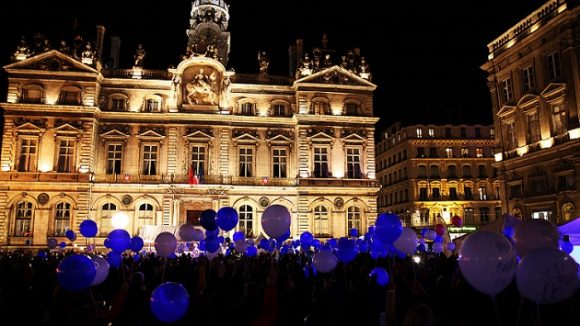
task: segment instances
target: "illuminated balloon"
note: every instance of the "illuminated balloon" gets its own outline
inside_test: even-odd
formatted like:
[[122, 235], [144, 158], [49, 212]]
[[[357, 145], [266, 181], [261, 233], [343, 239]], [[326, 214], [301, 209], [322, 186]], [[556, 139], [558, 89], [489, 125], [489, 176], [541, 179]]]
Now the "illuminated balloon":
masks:
[[57, 239], [53, 238], [49, 238], [47, 242], [47, 244], [48, 248], [53, 249], [57, 247], [58, 246], [58, 242]]
[[77, 237], [74, 231], [72, 230], [68, 230], [65, 232], [65, 236], [71, 241], [75, 241]]
[[131, 236], [126, 230], [122, 229], [115, 229], [109, 233], [107, 239], [109, 239], [109, 245], [112, 250], [118, 252], [122, 252], [130, 248], [130, 244]]
[[156, 251], [159, 256], [167, 258], [172, 255], [175, 251], [177, 247], [177, 240], [173, 234], [169, 232], [160, 232], [155, 239], [154, 244]]
[[274, 238], [278, 238], [285, 234], [290, 228], [291, 222], [291, 214], [285, 206], [279, 205], [271, 205], [265, 209], [262, 215], [261, 224], [264, 231], [268, 236]]
[[390, 279], [388, 274], [386, 270], [384, 268], [380, 267], [374, 267], [369, 274], [369, 277], [375, 277], [375, 280], [378, 285], [383, 286], [387, 285]]
[[324, 273], [328, 273], [335, 269], [338, 263], [338, 259], [334, 253], [330, 251], [320, 251], [314, 255], [313, 260], [313, 264], [317, 271]]
[[91, 259], [86, 256], [78, 254], [74, 254], [64, 258], [59, 264], [56, 271], [57, 280], [58, 280], [62, 287], [70, 291], [80, 291], [89, 287], [95, 278], [96, 274], [96, 268]]
[[142, 238], [138, 236], [136, 236], [130, 239], [130, 250], [136, 253], [140, 251], [143, 247], [144, 246], [144, 242]]
[[306, 231], [302, 233], [300, 237], [300, 242], [302, 246], [307, 246], [307, 247], [311, 245], [314, 239], [312, 234], [310, 232]]
[[97, 255], [90, 256], [92, 261], [95, 266], [96, 270], [96, 275], [94, 279], [91, 284], [93, 286], [101, 284], [108, 277], [110, 266], [107, 260], [102, 257]]
[[204, 235], [203, 231], [199, 229], [195, 229], [193, 232], [193, 240], [196, 241], [200, 241], [204, 239]]
[[85, 237], [95, 237], [97, 233], [98, 228], [96, 222], [88, 219], [81, 222], [80, 225], [79, 230], [80, 228], [80, 233]]
[[401, 234], [397, 240], [393, 244], [396, 249], [406, 254], [411, 255], [415, 253], [417, 249], [417, 245], [418, 239], [416, 232], [412, 229], [407, 227], [404, 227]]
[[189, 296], [187, 291], [184, 286], [178, 283], [170, 282], [165, 282], [158, 286], [152, 293], [150, 303], [151, 310], [154, 316], [160, 321], [166, 323], [172, 323], [182, 318], [186, 313], [189, 307]]
[[200, 215], [200, 223], [205, 230], [209, 230], [211, 231], [215, 230], [219, 227], [218, 226], [216, 222], [216, 213], [215, 211], [211, 209], [207, 209], [207, 210], [202, 211]]
[[194, 236], [195, 228], [192, 224], [187, 223], [180, 226], [178, 232], [179, 238], [183, 241], [192, 241], [194, 240]]
[[234, 208], [230, 207], [223, 207], [218, 210], [216, 217], [216, 223], [219, 228], [227, 232], [233, 229], [237, 226], [238, 222], [238, 213]]
[[463, 225], [463, 221], [461, 217], [456, 215], [451, 218], [451, 224], [456, 227], [461, 227]]
[[387, 244], [391, 244], [398, 239], [402, 232], [402, 224], [400, 219], [398, 215], [390, 213], [382, 213], [377, 217], [376, 224], [376, 235], [382, 243]]
[[556, 226], [552, 222], [542, 219], [532, 219], [523, 221], [516, 226], [513, 238], [515, 245], [515, 249], [518, 255], [523, 258], [528, 253], [537, 248], [542, 248], [544, 247], [558, 249], [559, 245], [560, 234]]
[[442, 236], [445, 234], [445, 230], [446, 230], [444, 225], [440, 223], [439, 223], [435, 225], [435, 230], [437, 234], [437, 235]]

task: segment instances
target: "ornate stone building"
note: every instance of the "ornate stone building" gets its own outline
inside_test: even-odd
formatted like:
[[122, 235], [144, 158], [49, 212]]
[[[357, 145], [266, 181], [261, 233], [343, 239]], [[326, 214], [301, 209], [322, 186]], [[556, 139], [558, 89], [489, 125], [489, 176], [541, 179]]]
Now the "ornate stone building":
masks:
[[580, 76], [579, 60], [580, 56], [580, 10], [576, 1], [554, 0], [546, 3], [488, 45], [489, 52], [488, 61], [480, 67], [488, 74], [488, 83], [491, 96], [496, 133], [495, 144], [495, 167], [501, 171], [503, 197], [503, 211], [526, 218], [544, 218], [559, 224], [569, 221], [580, 215], [579, 171], [580, 163]]
[[444, 125], [414, 125], [406, 126], [396, 123], [384, 132], [377, 146], [377, 176], [382, 186], [378, 196], [378, 212], [393, 212], [400, 215], [405, 225], [413, 227], [432, 226], [443, 221], [450, 224], [450, 218], [456, 215], [462, 217], [465, 226], [476, 226], [501, 218], [500, 185], [496, 171], [493, 167], [494, 128], [490, 126]]
[[230, 43], [228, 6], [221, 0], [197, 0], [192, 3], [188, 51], [174, 68], [161, 71], [147, 69], [146, 51], [140, 46], [131, 69], [104, 69], [95, 54], [102, 46], [104, 28], [98, 27], [97, 46], [68, 48], [63, 41], [61, 48], [34, 51], [23, 42], [14, 54], [14, 62], [4, 67], [8, 75], [7, 102], [0, 105], [5, 114], [0, 167], [0, 245], [46, 245], [47, 237], [62, 237], [67, 229], [78, 231], [78, 225], [86, 218], [97, 221], [102, 238], [112, 229], [111, 221], [114, 214], [124, 212], [129, 218], [128, 231], [134, 235], [144, 225], [177, 226], [185, 222], [198, 224], [200, 211], [230, 206], [239, 212], [239, 228], [254, 238], [262, 234], [260, 219], [265, 208], [273, 204], [285, 205], [292, 214], [291, 235], [308, 230], [319, 236], [344, 236], [351, 227], [366, 228], [376, 217], [376, 192], [374, 126], [378, 119], [373, 116], [373, 91], [368, 64], [354, 51], [343, 57], [342, 63], [334, 65], [321, 47], [303, 55], [300, 47], [296, 76], [289, 77], [268, 75], [265, 55], [260, 58], [261, 74], [239, 74], [226, 68]]

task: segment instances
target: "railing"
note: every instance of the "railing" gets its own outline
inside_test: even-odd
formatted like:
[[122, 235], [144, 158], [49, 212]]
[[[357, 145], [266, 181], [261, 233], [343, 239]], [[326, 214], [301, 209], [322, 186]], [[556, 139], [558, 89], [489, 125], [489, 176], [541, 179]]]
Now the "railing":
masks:
[[285, 76], [258, 75], [252, 74], [235, 74], [232, 78], [232, 82], [237, 83], [263, 84], [282, 85], [288, 85], [288, 86], [292, 84], [293, 78]]
[[[99, 174], [95, 176], [94, 181], [98, 183], [125, 183], [129, 184], [133, 183], [156, 184], [189, 184], [190, 180], [187, 174], [169, 175], [140, 175], [118, 174], [111, 174], [107, 175]], [[295, 186], [297, 183], [296, 179], [292, 178], [275, 178], [253, 177], [222, 176], [220, 175], [203, 175], [202, 177], [198, 176], [198, 180], [197, 184], [211, 184], [234, 185], [287, 186]]]
[[90, 175], [86, 173], [69, 173], [47, 172], [29, 172], [10, 171], [6, 172], [0, 172], [0, 181], [10, 181], [33, 182], [85, 182], [90, 180]]
[[[134, 75], [134, 69], [103, 69], [102, 72], [103, 76], [107, 78], [117, 78], [132, 79]], [[140, 79], [149, 79], [170, 80], [170, 74], [165, 70], [149, 70], [145, 69], [140, 72]]]
[[323, 186], [346, 187], [378, 187], [378, 180], [364, 179], [347, 179], [325, 178], [301, 178], [297, 180], [299, 186]]

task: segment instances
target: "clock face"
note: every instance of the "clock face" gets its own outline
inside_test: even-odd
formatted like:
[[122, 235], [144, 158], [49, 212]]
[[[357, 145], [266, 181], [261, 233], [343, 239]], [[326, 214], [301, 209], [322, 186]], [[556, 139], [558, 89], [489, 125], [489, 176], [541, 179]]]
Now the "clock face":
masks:
[[217, 31], [210, 27], [205, 27], [200, 29], [196, 34], [196, 38], [195, 38], [197, 45], [197, 49], [193, 49], [198, 53], [205, 53], [207, 50], [210, 44], [215, 46], [217, 45], [218, 35]]

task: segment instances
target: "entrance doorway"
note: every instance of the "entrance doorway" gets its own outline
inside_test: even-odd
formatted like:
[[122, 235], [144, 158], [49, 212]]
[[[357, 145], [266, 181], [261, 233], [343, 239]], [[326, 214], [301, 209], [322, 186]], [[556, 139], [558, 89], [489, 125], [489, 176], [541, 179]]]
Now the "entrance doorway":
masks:
[[201, 210], [187, 210], [186, 213], [186, 223], [191, 224], [194, 226], [201, 226], [200, 221]]

